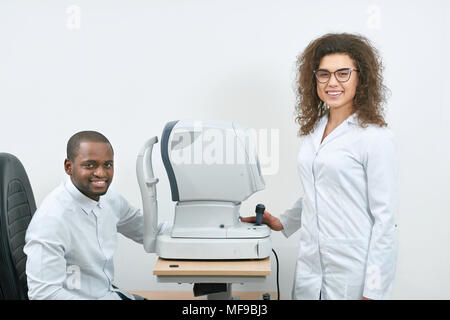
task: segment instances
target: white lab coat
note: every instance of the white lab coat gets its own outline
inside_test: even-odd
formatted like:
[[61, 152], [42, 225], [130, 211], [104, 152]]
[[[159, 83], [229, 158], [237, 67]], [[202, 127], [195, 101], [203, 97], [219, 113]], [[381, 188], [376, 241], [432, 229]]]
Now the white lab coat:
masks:
[[298, 199], [292, 208], [281, 215], [280, 220], [284, 227], [283, 234], [288, 237], [300, 228], [300, 245], [293, 290], [293, 299], [360, 299], [364, 296], [373, 299], [389, 299], [395, 272], [397, 243], [396, 239], [397, 227], [396, 219], [397, 197], [397, 170], [395, 150], [393, 138], [389, 129], [373, 125], [363, 128], [358, 123], [357, 116], [353, 114], [332, 131], [321, 144], [321, 140], [329, 116], [322, 117], [315, 130], [304, 139], [299, 152], [298, 163], [300, 178], [303, 185], [304, 195]]

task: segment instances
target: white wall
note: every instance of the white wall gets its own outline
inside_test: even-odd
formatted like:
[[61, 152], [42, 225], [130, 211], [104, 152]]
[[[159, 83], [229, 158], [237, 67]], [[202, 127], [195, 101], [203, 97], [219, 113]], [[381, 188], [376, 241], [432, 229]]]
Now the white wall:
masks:
[[[293, 112], [295, 97], [293, 89], [296, 57], [311, 40], [327, 32], [357, 32], [369, 37], [380, 50], [384, 60], [386, 82], [392, 92], [388, 107], [387, 119], [396, 136], [400, 165], [400, 243], [398, 269], [394, 293], [396, 299], [450, 299], [449, 168], [450, 107], [448, 100], [450, 67], [446, 60], [450, 46], [449, 1], [313, 1], [136, 1], [87, 0], [21, 1], [0, 1], [0, 152], [9, 152], [19, 157], [27, 169], [38, 204], [64, 178], [63, 163], [66, 142], [73, 133], [87, 129], [99, 130], [109, 138], [115, 149], [116, 171], [113, 186], [138, 208], [141, 204], [134, 168], [137, 151], [148, 137], [160, 134], [166, 122], [182, 118], [235, 120], [250, 127], [280, 130], [279, 170], [277, 174], [266, 176], [266, 189], [254, 195], [242, 205], [241, 215], [252, 214], [256, 203], [262, 202], [277, 216], [290, 206], [301, 193], [296, 166], [298, 144]], [[151, 273], [156, 257], [144, 252], [143, 248], [121, 236], [115, 260], [117, 284], [123, 288], [145, 290], [191, 290], [191, 285], [159, 284]], [[280, 233], [273, 235], [273, 246], [279, 254], [282, 297], [289, 299], [298, 247], [298, 233], [286, 240]], [[155, 158], [155, 172], [161, 181], [158, 185], [161, 220], [171, 219], [173, 206], [166, 174], [161, 162]], [[263, 285], [235, 285], [234, 290], [275, 291], [275, 271]]]

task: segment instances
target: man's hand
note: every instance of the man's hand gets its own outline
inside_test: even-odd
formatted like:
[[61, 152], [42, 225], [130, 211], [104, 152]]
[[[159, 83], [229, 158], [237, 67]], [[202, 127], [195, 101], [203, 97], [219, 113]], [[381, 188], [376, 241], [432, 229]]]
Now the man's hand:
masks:
[[[271, 215], [269, 212], [265, 210], [263, 216], [262, 223], [268, 225], [271, 229], [275, 231], [279, 231], [283, 230], [283, 225], [282, 225], [280, 220], [277, 218]], [[256, 216], [253, 216], [249, 217], [245, 217], [241, 218], [241, 221], [244, 222], [255, 223], [256, 221]]]

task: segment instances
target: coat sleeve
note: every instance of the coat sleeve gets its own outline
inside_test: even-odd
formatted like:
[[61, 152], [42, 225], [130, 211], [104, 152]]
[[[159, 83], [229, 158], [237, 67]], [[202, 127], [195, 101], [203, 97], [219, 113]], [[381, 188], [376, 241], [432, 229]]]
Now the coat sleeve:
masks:
[[368, 191], [368, 201], [369, 209], [373, 219], [373, 224], [369, 247], [363, 296], [372, 299], [389, 299], [394, 279], [396, 265], [397, 251], [397, 224], [396, 220], [397, 202], [397, 160], [394, 142], [392, 135], [388, 129], [379, 128], [378, 130], [372, 132], [368, 139], [367, 148], [364, 155], [364, 164], [366, 172]]
[[303, 197], [300, 197], [294, 204], [291, 208], [287, 210], [280, 216], [280, 220], [283, 227], [282, 233], [287, 237], [288, 237], [297, 231], [301, 226], [301, 221], [302, 205]]

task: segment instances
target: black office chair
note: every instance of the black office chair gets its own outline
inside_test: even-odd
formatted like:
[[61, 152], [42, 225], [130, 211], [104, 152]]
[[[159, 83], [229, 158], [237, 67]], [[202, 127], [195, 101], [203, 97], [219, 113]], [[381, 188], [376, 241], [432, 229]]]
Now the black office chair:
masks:
[[27, 290], [27, 280], [25, 271], [26, 259], [23, 249], [25, 242], [25, 234], [33, 214], [36, 210], [36, 204], [28, 177], [22, 164], [15, 156], [7, 153], [0, 153], [0, 300], [24, 300], [28, 299]]

